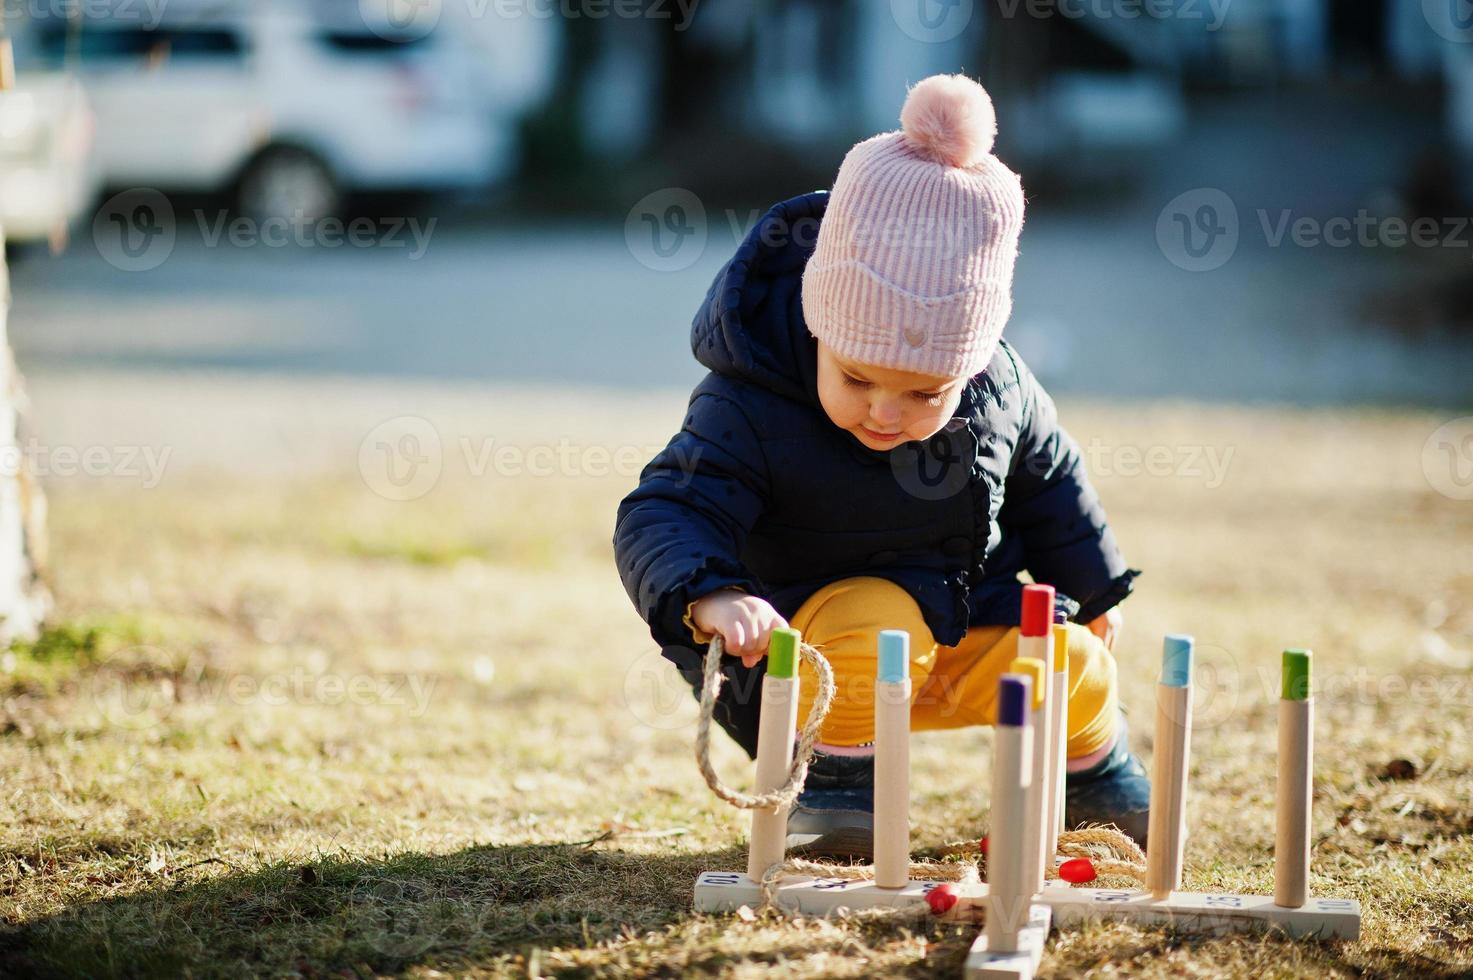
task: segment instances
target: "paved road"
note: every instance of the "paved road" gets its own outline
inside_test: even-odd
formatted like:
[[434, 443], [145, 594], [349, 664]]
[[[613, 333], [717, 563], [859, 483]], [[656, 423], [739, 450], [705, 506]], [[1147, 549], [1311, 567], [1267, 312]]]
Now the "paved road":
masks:
[[[437, 227], [419, 259], [406, 249], [210, 245], [184, 227], [166, 262], [149, 271], [120, 271], [85, 238], [60, 259], [32, 258], [13, 269], [12, 336], [22, 365], [31, 371], [86, 366], [191, 368], [584, 383], [621, 388], [692, 384], [701, 374], [685, 343], [690, 317], [733, 242], [732, 233], [714, 223], [704, 254], [683, 271], [656, 272], [640, 264], [626, 247], [622, 227], [591, 225], [534, 229]], [[1040, 214], [1029, 221], [1022, 247], [1010, 334], [1053, 387], [1077, 394], [1323, 402], [1349, 401], [1455, 403], [1473, 398], [1473, 345], [1410, 339], [1366, 321], [1364, 310], [1372, 297], [1431, 273], [1414, 257], [1365, 249], [1269, 247], [1256, 216], [1245, 216], [1234, 255], [1215, 271], [1190, 272], [1171, 264], [1157, 245], [1155, 214]]]
[[[1473, 400], [1473, 329], [1459, 343], [1438, 334], [1437, 285], [1466, 278], [1473, 265], [1473, 232], [1448, 220], [1434, 248], [1330, 245], [1340, 222], [1383, 207], [1391, 174], [1402, 173], [1432, 123], [1417, 116], [1412, 134], [1395, 104], [1266, 108], [1234, 102], [1200, 110], [1180, 147], [1144, 163], [1135, 197], [1103, 206], [1033, 207], [1023, 234], [1010, 335], [1052, 388], [1069, 394], [1322, 403], [1401, 402], [1467, 407]], [[181, 205], [174, 212], [172, 243], [137, 260], [118, 251], [116, 224], [104, 221], [102, 236], [84, 233], [61, 259], [35, 258], [13, 269], [12, 337], [23, 367], [30, 371], [97, 366], [589, 384], [624, 390], [692, 385], [701, 375], [686, 346], [689, 322], [713, 275], [757, 213], [709, 209], [704, 248], [680, 253], [680, 270], [656, 271], [627, 245], [623, 221], [507, 227], [441, 207], [413, 216], [414, 225], [379, 227], [365, 237], [377, 245], [327, 247], [322, 233], [306, 234], [307, 246], [236, 236], [211, 206]], [[1288, 223], [1302, 218], [1321, 244], [1295, 244]], [[1417, 335], [1402, 328], [1419, 318], [1434, 327]], [[1369, 231], [1375, 242], [1391, 228], [1380, 222]]]

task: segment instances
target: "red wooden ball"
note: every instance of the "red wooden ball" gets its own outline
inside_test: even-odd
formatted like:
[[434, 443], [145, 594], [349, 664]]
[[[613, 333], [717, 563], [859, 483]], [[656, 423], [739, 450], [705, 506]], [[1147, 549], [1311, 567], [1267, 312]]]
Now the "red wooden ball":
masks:
[[1091, 861], [1086, 858], [1075, 858], [1063, 862], [1059, 869], [1060, 878], [1072, 884], [1082, 884], [1095, 880], [1097, 876], [1095, 869]]
[[953, 883], [942, 883], [927, 893], [926, 900], [933, 915], [942, 915], [956, 905], [960, 897], [957, 886]]

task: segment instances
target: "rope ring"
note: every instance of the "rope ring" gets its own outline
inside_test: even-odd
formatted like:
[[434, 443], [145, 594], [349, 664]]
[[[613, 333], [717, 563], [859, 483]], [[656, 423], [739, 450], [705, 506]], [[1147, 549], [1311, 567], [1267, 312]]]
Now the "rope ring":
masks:
[[793, 804], [803, 788], [821, 725], [831, 708], [835, 690], [833, 671], [827, 660], [816, 648], [805, 642], [799, 642], [800, 655], [814, 670], [818, 679], [817, 694], [802, 728], [791, 767], [784, 783], [773, 791], [755, 795], [742, 793], [723, 784], [710, 762], [709, 742], [715, 702], [725, 678], [720, 669], [724, 648], [723, 638], [718, 634], [711, 641], [705, 658], [699, 720], [695, 748], [698, 765], [707, 784], [719, 798], [740, 809], [776, 809]]

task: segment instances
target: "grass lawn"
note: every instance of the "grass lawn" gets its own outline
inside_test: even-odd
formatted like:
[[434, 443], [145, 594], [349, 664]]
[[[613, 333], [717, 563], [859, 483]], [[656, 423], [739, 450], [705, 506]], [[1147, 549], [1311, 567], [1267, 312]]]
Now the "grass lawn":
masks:
[[[706, 791], [691, 756], [694, 704], [651, 644], [615, 576], [609, 543], [615, 506], [632, 481], [627, 475], [470, 475], [451, 465], [432, 492], [412, 503], [383, 500], [354, 475], [355, 443], [339, 468], [297, 477], [181, 467], [152, 489], [104, 481], [53, 486], [50, 517], [57, 610], [53, 629], [0, 661], [0, 976], [28, 976], [710, 975], [955, 976], [976, 929], [886, 914], [836, 921], [696, 916], [689, 910], [695, 873], [743, 865], [746, 819]], [[1351, 944], [1293, 944], [1280, 939], [1202, 938], [1115, 925], [1053, 934], [1043, 975], [1473, 975], [1473, 504], [1438, 495], [1423, 474], [1423, 443], [1443, 419], [1428, 415], [1066, 404], [1063, 417], [1088, 450], [1120, 540], [1142, 575], [1118, 652], [1124, 700], [1135, 711], [1137, 748], [1144, 751], [1161, 634], [1194, 632], [1202, 660], [1189, 813], [1188, 888], [1271, 891], [1274, 722], [1279, 651], [1293, 644], [1316, 650], [1319, 703], [1312, 890], [1363, 902], [1363, 939]], [[967, 731], [916, 736], [915, 852], [985, 832], [989, 733]], [[619, 420], [625, 441], [660, 444], [679, 421], [681, 402]], [[749, 785], [744, 757], [722, 739], [716, 763], [732, 782]]]

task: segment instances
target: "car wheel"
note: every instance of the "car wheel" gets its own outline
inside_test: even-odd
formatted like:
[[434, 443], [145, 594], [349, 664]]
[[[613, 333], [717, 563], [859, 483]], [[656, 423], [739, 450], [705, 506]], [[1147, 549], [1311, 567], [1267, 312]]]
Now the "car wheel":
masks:
[[274, 218], [293, 220], [315, 220], [337, 214], [341, 204], [341, 194], [331, 171], [318, 157], [307, 151], [286, 146], [264, 151], [248, 168], [239, 184], [238, 205], [242, 215], [261, 221]]

